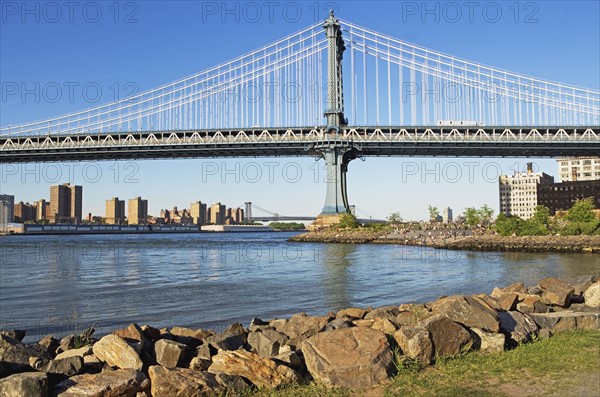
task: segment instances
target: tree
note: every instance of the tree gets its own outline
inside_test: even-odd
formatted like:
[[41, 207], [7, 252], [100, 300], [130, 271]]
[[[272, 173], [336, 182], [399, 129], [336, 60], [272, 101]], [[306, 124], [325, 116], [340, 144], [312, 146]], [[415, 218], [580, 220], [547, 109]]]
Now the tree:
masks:
[[470, 226], [474, 226], [480, 223], [481, 221], [480, 212], [474, 207], [466, 207], [465, 210], [464, 215], [465, 219], [465, 223]]
[[434, 222], [437, 221], [438, 215], [439, 217], [439, 212], [438, 208], [433, 206], [429, 205], [428, 209], [429, 213], [430, 221]]
[[387, 219], [387, 221], [390, 225], [395, 226], [401, 223], [402, 223], [403, 220], [400, 213], [399, 212], [395, 212], [391, 214], [390, 215]]
[[571, 222], [592, 222], [596, 220], [596, 217], [593, 211], [595, 207], [592, 197], [588, 198], [582, 199], [576, 201], [568, 212], [566, 216], [567, 220]]
[[486, 204], [485, 204], [478, 210], [478, 214], [482, 223], [489, 224], [492, 219], [494, 212], [494, 210]]
[[340, 217], [339, 227], [344, 228], [357, 228], [358, 226], [358, 221], [354, 215], [347, 213], [346, 214], [342, 214]]
[[531, 220], [537, 224], [547, 226], [549, 222], [550, 215], [550, 211], [548, 207], [541, 205], [539, 205], [535, 207], [533, 216], [532, 216]]

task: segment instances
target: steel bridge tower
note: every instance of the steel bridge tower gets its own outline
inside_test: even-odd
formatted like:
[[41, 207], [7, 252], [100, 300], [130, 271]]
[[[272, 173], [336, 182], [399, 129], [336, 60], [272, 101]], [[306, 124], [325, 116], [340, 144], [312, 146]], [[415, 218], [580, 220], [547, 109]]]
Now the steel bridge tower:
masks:
[[325, 160], [327, 167], [327, 183], [325, 204], [321, 213], [325, 215], [341, 214], [350, 212], [347, 195], [346, 178], [348, 163], [357, 157], [359, 152], [352, 142], [339, 139], [338, 134], [341, 127], [347, 125], [347, 120], [344, 116], [343, 86], [342, 65], [343, 54], [346, 49], [339, 21], [331, 11], [323, 26], [326, 31], [328, 43], [328, 100], [326, 109], [324, 113], [327, 122], [325, 138], [320, 142], [315, 144], [312, 149], [315, 154]]

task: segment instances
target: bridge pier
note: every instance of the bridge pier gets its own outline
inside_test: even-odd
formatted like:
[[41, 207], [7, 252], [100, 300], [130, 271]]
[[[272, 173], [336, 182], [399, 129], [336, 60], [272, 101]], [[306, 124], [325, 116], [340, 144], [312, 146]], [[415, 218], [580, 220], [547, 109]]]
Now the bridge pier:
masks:
[[358, 157], [358, 150], [353, 146], [351, 142], [338, 142], [325, 144], [314, 147], [314, 152], [326, 161], [326, 194], [324, 206], [321, 214], [326, 215], [331, 215], [349, 213], [350, 211], [347, 192], [346, 176], [349, 162]]

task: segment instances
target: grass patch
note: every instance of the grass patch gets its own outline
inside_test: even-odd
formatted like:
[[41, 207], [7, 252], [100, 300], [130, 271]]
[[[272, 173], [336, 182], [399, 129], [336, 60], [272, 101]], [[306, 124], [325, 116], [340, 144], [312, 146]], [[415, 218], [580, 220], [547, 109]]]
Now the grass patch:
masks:
[[517, 396], [570, 395], [595, 395], [600, 387], [597, 382], [589, 384], [589, 379], [596, 377], [600, 372], [600, 331], [576, 331], [558, 334], [551, 338], [519, 346], [511, 351], [496, 353], [471, 352], [455, 358], [445, 358], [438, 360], [435, 366], [422, 369], [401, 369], [387, 389], [386, 396], [486, 396]]

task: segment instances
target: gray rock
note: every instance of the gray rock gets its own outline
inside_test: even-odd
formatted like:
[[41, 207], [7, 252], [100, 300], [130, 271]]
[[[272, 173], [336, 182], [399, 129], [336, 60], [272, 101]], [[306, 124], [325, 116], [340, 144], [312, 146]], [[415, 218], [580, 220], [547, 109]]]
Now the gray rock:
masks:
[[592, 275], [588, 275], [584, 276], [578, 276], [572, 277], [565, 279], [565, 282], [573, 286], [574, 290], [574, 294], [582, 296], [585, 291], [593, 284], [597, 281], [596, 277]]
[[174, 368], [183, 364], [188, 348], [186, 344], [164, 339], [156, 341], [154, 348], [155, 350], [156, 362], [160, 365], [166, 368]]
[[600, 329], [600, 314], [585, 312], [581, 312], [561, 311], [563, 312], [541, 313], [534, 313], [530, 314], [531, 318], [535, 321], [540, 328], [547, 329], [553, 333], [565, 331], [569, 331], [579, 329]]
[[6, 374], [11, 374], [28, 370], [34, 362], [36, 366], [40, 368], [46, 366], [51, 359], [50, 354], [41, 346], [35, 344], [31, 345], [25, 345], [18, 340], [4, 335], [0, 335], [0, 363], [2, 363]]
[[329, 322], [324, 326], [323, 331], [328, 331], [338, 329], [348, 328], [354, 326], [352, 322], [348, 317], [339, 317]]
[[505, 334], [499, 333], [490, 333], [478, 328], [471, 328], [471, 334], [473, 338], [474, 343], [473, 348], [480, 351], [485, 352], [499, 352], [504, 351], [506, 338]]
[[190, 362], [189, 368], [193, 370], [202, 372], [207, 371], [212, 362], [209, 360], [204, 359], [199, 357], [194, 357]]
[[72, 356], [64, 358], [51, 360], [44, 370], [44, 371], [50, 374], [67, 376], [68, 377], [79, 374], [83, 368], [83, 357], [79, 356]]
[[284, 333], [290, 338], [289, 344], [295, 347], [300, 345], [304, 340], [320, 332], [323, 328], [332, 318], [328, 316], [309, 316], [304, 313], [295, 314], [282, 326], [276, 327], [277, 331]]
[[15, 374], [0, 380], [0, 396], [5, 397], [48, 397], [48, 381], [46, 373], [34, 372], [28, 372], [24, 373]]
[[250, 389], [251, 385], [244, 377], [236, 375], [218, 374], [214, 376], [219, 385], [220, 385], [229, 392], [237, 395], [241, 395], [246, 392]]
[[225, 350], [236, 350], [243, 346], [247, 340], [246, 334], [243, 332], [227, 330], [222, 333], [214, 335], [209, 336], [204, 339], [204, 342], [208, 343], [214, 346], [215, 348]]
[[482, 300], [478, 298], [469, 296], [451, 296], [440, 299], [433, 303], [432, 310], [434, 313], [443, 315], [449, 319], [470, 328], [474, 327], [483, 329], [489, 332], [499, 332], [499, 320], [498, 313], [486, 303]]
[[547, 305], [551, 305], [563, 307], [567, 307], [569, 305], [571, 297], [575, 289], [569, 285], [565, 283], [561, 283], [555, 282], [556, 283], [549, 284], [542, 294], [541, 299], [542, 303]]
[[420, 326], [402, 326], [399, 330], [395, 332], [393, 336], [396, 342], [404, 354], [410, 358], [421, 364], [428, 365], [432, 362], [434, 355], [433, 343], [428, 330]]
[[304, 362], [302, 358], [294, 351], [289, 351], [287, 352], [281, 352], [278, 354], [271, 357], [276, 363], [280, 363], [285, 365], [297, 371], [301, 371], [304, 370]]
[[514, 311], [507, 312], [500, 312], [499, 314], [501, 322], [500, 323], [501, 332], [505, 334], [513, 344], [525, 343], [531, 340], [533, 336], [537, 335], [538, 328], [534, 320], [529, 315]]
[[275, 330], [267, 330], [269, 329], [258, 332], [252, 332], [248, 334], [247, 341], [253, 351], [263, 357], [269, 357], [278, 354], [280, 346], [286, 344], [289, 339], [286, 335]]

